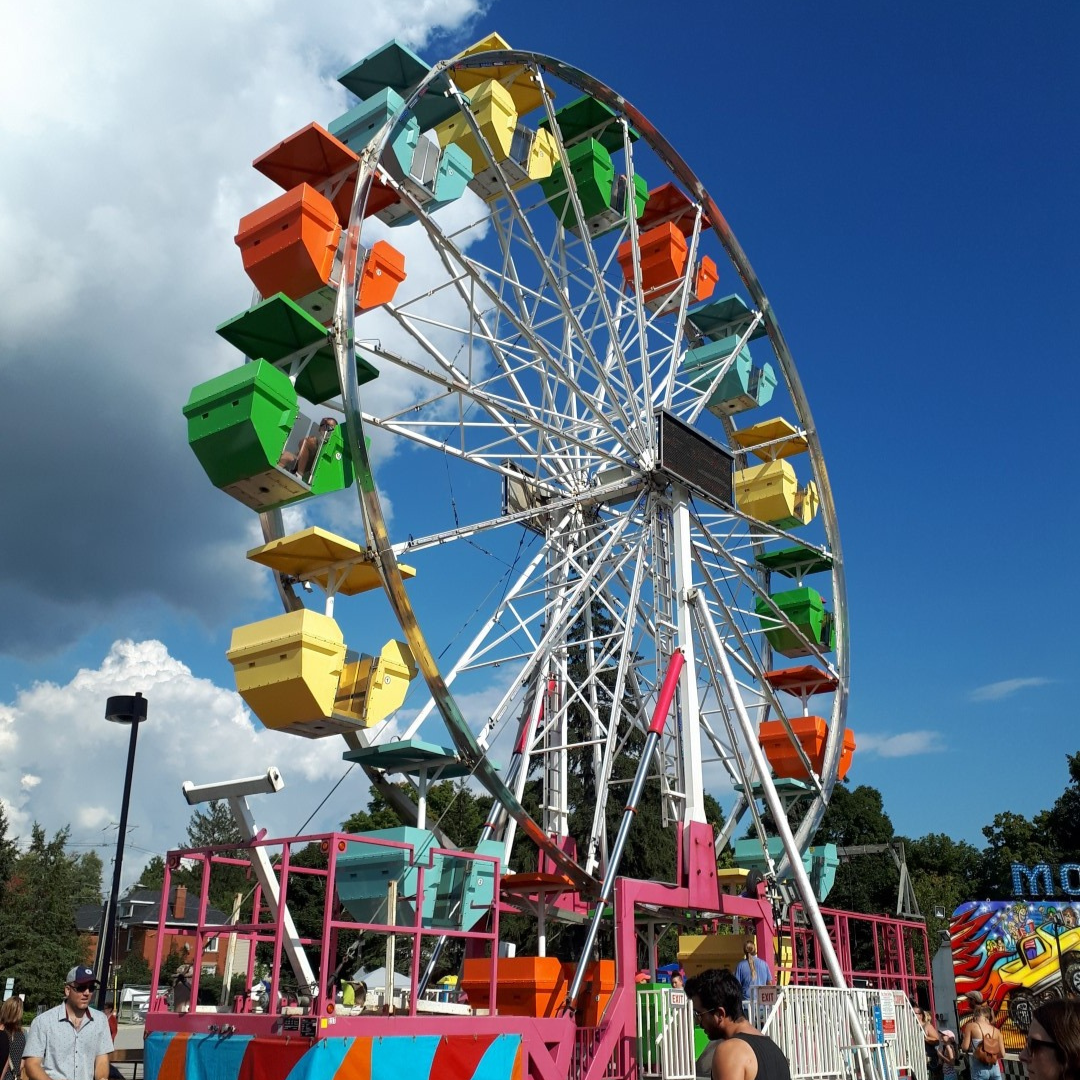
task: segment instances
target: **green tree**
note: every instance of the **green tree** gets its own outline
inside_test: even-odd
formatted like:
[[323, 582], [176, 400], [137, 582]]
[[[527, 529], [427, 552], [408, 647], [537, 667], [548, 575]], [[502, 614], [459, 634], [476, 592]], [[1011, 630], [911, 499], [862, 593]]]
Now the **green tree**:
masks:
[[[925, 919], [932, 950], [947, 935], [951, 914], [959, 904], [971, 898], [971, 883], [977, 876], [980, 864], [980, 851], [967, 842], [953, 840], [943, 833], [933, 833], [906, 843], [907, 864], [911, 877], [913, 890]], [[943, 908], [944, 915], [940, 917], [934, 913]]]
[[[815, 844], [833, 843], [842, 848], [870, 845], [890, 844], [895, 837], [891, 820], [885, 812], [881, 792], [865, 784], [853, 789], [837, 784], [814, 839]], [[828, 902], [832, 906], [869, 914], [895, 914], [900, 875], [892, 856], [887, 850], [874, 854], [856, 855], [840, 863]]]
[[118, 984], [122, 987], [126, 985], [149, 985], [151, 981], [151, 971], [148, 963], [140, 953], [132, 951], [125, 958], [116, 971], [116, 977]]
[[160, 889], [164, 883], [165, 861], [161, 855], [153, 855], [139, 875], [139, 883], [144, 887], [150, 889]]
[[342, 830], [349, 833], [364, 833], [384, 829], [399, 827], [401, 822], [397, 815], [389, 806], [381, 794], [373, 789], [370, 795], [367, 811], [356, 811], [342, 822]]
[[1046, 815], [1045, 822], [1061, 861], [1075, 862], [1080, 860], [1080, 750], [1079, 752], [1067, 756], [1068, 770], [1070, 778], [1069, 784]]
[[78, 856], [75, 862], [75, 890], [73, 898], [73, 904], [99, 904], [103, 903], [102, 884], [103, 861], [95, 851], [87, 851]]
[[1059, 852], [1049, 822], [1050, 814], [1046, 811], [1041, 812], [1032, 820], [1008, 810], [995, 815], [991, 825], [985, 826], [982, 831], [988, 842], [982, 853], [975, 893], [981, 899], [1007, 899], [1011, 897], [1011, 863], [1018, 862], [1030, 866], [1040, 862], [1059, 862]]
[[[241, 858], [245, 854], [237, 845], [243, 844], [243, 836], [226, 802], [222, 800], [214, 800], [194, 810], [188, 824], [186, 838], [180, 842], [180, 847], [191, 848], [220, 847], [225, 849], [214, 853], [220, 857]], [[239, 866], [213, 864], [208, 893], [209, 904], [228, 914], [232, 909], [234, 896], [238, 892], [246, 893], [250, 890], [245, 869]], [[174, 885], [185, 885], [190, 895], [198, 895], [202, 885], [203, 862], [198, 862], [193, 865], [183, 867], [173, 874], [172, 881]]]
[[0, 800], [0, 926], [7, 925], [7, 919], [5, 913], [5, 896], [8, 883], [11, 878], [18, 857], [17, 838], [8, 836], [9, 825], [3, 802]]
[[[67, 852], [69, 830], [66, 826], [49, 839], [41, 825], [34, 823], [29, 848], [15, 859], [3, 891], [4, 930], [0, 937], [0, 971], [15, 978], [17, 991], [26, 994], [29, 1003], [57, 1001], [70, 966], [83, 958], [74, 916], [77, 898], [86, 881], [86, 865], [81, 857]], [[97, 864], [100, 884], [100, 863], [99, 859]]]
[[0, 800], [0, 889], [10, 880], [18, 855], [17, 838], [8, 836], [9, 825], [3, 802]]

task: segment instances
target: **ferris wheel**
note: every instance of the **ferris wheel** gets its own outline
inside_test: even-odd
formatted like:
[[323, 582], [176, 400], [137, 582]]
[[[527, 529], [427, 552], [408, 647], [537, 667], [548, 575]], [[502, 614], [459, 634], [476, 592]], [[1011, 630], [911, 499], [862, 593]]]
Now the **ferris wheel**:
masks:
[[[624, 792], [672, 655], [684, 657], [673, 711], [648, 774], [666, 823], [704, 821], [708, 791], [726, 810], [718, 848], [753, 830], [768, 853], [764, 790], [778, 795], [804, 849], [855, 746], [845, 722], [849, 659], [843, 568], [836, 517], [821, 445], [797, 371], [767, 297], [715, 201], [664, 137], [625, 99], [581, 71], [545, 56], [513, 50], [497, 35], [434, 67], [393, 41], [340, 76], [359, 102], [329, 124], [306, 126], [254, 162], [286, 193], [243, 220], [237, 240], [259, 298], [218, 330], [251, 361], [195, 389], [186, 409], [191, 444], [215, 484], [261, 513], [267, 542], [249, 555], [276, 572], [287, 613], [237, 631], [230, 654], [243, 695], [266, 725], [311, 738], [342, 733], [365, 762], [411, 761], [414, 776], [474, 774], [508, 812], [489, 825], [508, 850], [521, 827], [581, 881], [603, 877], [611, 854], [605, 809]], [[315, 526], [287, 534], [280, 510], [356, 480], [363, 534], [349, 537]], [[570, 775], [588, 773], [592, 828], [570, 837]], [[402, 635], [382, 645], [356, 639], [384, 595]], [[454, 744], [453, 760], [430, 749], [441, 717]], [[316, 584], [326, 598], [304, 607], [296, 586]], [[522, 807], [529, 780], [540, 784], [532, 814]], [[279, 674], [284, 657], [303, 677]]]

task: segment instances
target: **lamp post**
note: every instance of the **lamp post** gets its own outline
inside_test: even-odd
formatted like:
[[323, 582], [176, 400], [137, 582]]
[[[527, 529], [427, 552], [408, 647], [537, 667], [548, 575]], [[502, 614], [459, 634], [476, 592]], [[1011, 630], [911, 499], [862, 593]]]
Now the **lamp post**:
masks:
[[101, 980], [98, 994], [97, 1007], [103, 1009], [105, 1002], [110, 978], [117, 921], [117, 911], [133, 771], [136, 750], [138, 725], [147, 718], [147, 700], [138, 692], [133, 696], [114, 696], [107, 698], [106, 715], [107, 721], [130, 725], [130, 735], [113, 877], [106, 923], [103, 929], [105, 935], [102, 956], [101, 971], [97, 974]]

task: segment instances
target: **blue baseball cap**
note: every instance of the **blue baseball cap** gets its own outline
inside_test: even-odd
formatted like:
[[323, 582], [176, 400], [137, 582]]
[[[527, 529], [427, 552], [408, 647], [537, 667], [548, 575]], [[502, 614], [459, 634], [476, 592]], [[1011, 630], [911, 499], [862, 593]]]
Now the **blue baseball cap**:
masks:
[[99, 981], [95, 973], [92, 968], [85, 966], [74, 966], [68, 973], [66, 980], [67, 985], [79, 985], [92, 984], [97, 985]]

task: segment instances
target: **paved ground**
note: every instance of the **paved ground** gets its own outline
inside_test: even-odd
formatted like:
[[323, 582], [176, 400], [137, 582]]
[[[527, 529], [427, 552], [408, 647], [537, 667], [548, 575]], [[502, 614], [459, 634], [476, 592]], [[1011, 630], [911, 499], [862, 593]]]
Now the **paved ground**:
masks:
[[115, 1047], [125, 1049], [143, 1047], [143, 1023], [120, 1022]]

